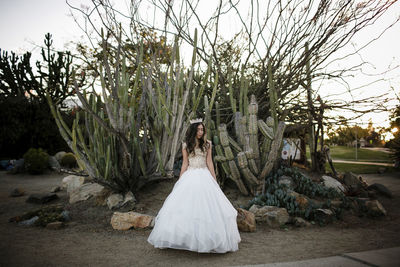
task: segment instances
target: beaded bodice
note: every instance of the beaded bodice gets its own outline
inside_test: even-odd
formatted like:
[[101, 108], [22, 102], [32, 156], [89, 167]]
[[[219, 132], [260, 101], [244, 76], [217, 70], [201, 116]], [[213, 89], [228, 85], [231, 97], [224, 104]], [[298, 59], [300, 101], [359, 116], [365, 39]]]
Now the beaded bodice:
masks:
[[[188, 169], [191, 168], [207, 168], [206, 161], [206, 156], [207, 152], [205, 150], [204, 152], [199, 148], [195, 148], [195, 153], [190, 153], [188, 156], [189, 166], [188, 164]], [[185, 150], [186, 147], [186, 143], [183, 143], [182, 145]]]

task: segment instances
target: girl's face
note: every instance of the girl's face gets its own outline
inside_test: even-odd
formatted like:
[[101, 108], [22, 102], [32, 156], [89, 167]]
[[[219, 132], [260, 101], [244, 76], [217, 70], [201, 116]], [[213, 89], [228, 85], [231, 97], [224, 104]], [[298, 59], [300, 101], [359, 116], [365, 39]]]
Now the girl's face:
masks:
[[197, 139], [201, 139], [203, 137], [204, 133], [204, 126], [201, 124], [200, 123], [197, 127], [197, 132], [196, 137]]

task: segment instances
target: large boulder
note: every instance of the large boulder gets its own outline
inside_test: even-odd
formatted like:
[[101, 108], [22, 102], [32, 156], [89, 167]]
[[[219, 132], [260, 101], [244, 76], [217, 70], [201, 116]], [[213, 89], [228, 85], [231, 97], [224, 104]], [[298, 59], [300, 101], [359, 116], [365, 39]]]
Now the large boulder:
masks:
[[154, 225], [154, 216], [146, 215], [147, 214], [142, 214], [131, 211], [132, 212], [121, 213], [123, 212], [114, 212], [114, 213], [111, 219], [111, 224], [113, 228], [113, 229], [120, 230], [127, 230], [133, 227], [133, 228], [137, 229], [138, 228], [152, 228]]
[[61, 185], [62, 188], [67, 190], [67, 193], [70, 193], [81, 186], [86, 182], [86, 178], [82, 176], [70, 175], [63, 178]]
[[238, 213], [237, 218], [237, 223], [239, 231], [246, 232], [254, 232], [256, 229], [256, 223], [255, 216], [252, 212], [239, 208], [237, 208]]
[[344, 193], [345, 191], [345, 189], [343, 185], [337, 180], [329, 176], [322, 176], [323, 184], [326, 187], [335, 189], [338, 193]]
[[285, 208], [281, 208], [274, 206], [265, 206], [253, 205], [249, 210], [250, 212], [254, 213], [256, 221], [259, 222], [266, 222], [269, 226], [274, 227], [278, 227], [285, 224], [289, 221], [289, 215], [286, 209]]
[[70, 193], [70, 198], [68, 202], [72, 204], [77, 202], [86, 200], [92, 197], [95, 197], [101, 194], [104, 189], [105, 191], [105, 187], [99, 184], [95, 183], [87, 183], [82, 185], [82, 186], [77, 188]]
[[383, 195], [389, 198], [391, 198], [393, 197], [392, 193], [387, 187], [382, 184], [376, 183], [374, 183], [368, 187], [368, 190], [373, 190], [378, 193], [378, 194]]

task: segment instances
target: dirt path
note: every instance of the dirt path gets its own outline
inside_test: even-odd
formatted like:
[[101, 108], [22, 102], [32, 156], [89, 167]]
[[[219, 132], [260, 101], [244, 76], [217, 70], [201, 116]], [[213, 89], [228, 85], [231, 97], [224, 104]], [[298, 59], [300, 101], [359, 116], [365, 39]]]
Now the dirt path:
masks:
[[[394, 200], [379, 199], [388, 212], [388, 217], [377, 219], [362, 219], [355, 217], [324, 227], [314, 226], [307, 228], [272, 229], [260, 225], [255, 233], [241, 233], [242, 242], [240, 243], [238, 252], [223, 254], [198, 254], [192, 252], [168, 249], [164, 250], [154, 249], [146, 240], [151, 230], [140, 231], [132, 230], [121, 232], [112, 229], [110, 223], [112, 212], [104, 207], [95, 206], [92, 201], [69, 205], [65, 191], [57, 193], [60, 197], [59, 203], [63, 203], [71, 213], [72, 221], [69, 226], [61, 230], [51, 230], [35, 227], [24, 227], [8, 222], [9, 218], [37, 208], [38, 205], [25, 203], [27, 196], [12, 198], [8, 196], [12, 189], [20, 187], [26, 190], [28, 195], [32, 193], [47, 192], [55, 185], [59, 185], [64, 175], [52, 173], [40, 176], [20, 175], [10, 175], [0, 172], [0, 266], [83, 266], [87, 265], [106, 266], [192, 266], [208, 265], [213, 266], [226, 266], [291, 261], [336, 255], [342, 253], [400, 246], [399, 234], [400, 228], [400, 174], [364, 175], [368, 182], [380, 182], [387, 185], [395, 195]], [[158, 183], [137, 196], [141, 201], [141, 209], [148, 214], [156, 214], [167, 194], [171, 191], [174, 181]], [[239, 200], [233, 192], [226, 192], [233, 203]]]
[[333, 160], [333, 163], [344, 163], [353, 164], [370, 165], [374, 165], [383, 166], [392, 167], [395, 165], [392, 163], [386, 163], [374, 162], [360, 161], [342, 160]]

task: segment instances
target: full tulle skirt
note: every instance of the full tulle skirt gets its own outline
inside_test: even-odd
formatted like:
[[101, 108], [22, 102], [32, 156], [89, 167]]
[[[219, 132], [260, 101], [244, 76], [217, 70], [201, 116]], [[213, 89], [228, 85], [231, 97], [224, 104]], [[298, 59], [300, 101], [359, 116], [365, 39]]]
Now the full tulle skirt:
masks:
[[171, 248], [188, 250], [203, 253], [213, 252], [214, 253], [222, 253], [238, 250], [238, 244], [241, 240], [236, 222], [237, 212], [222, 191], [207, 168], [200, 168], [196, 169], [188, 169], [175, 184], [172, 191], [166, 199], [163, 205], [155, 219], [155, 225], [147, 241], [157, 248]]

